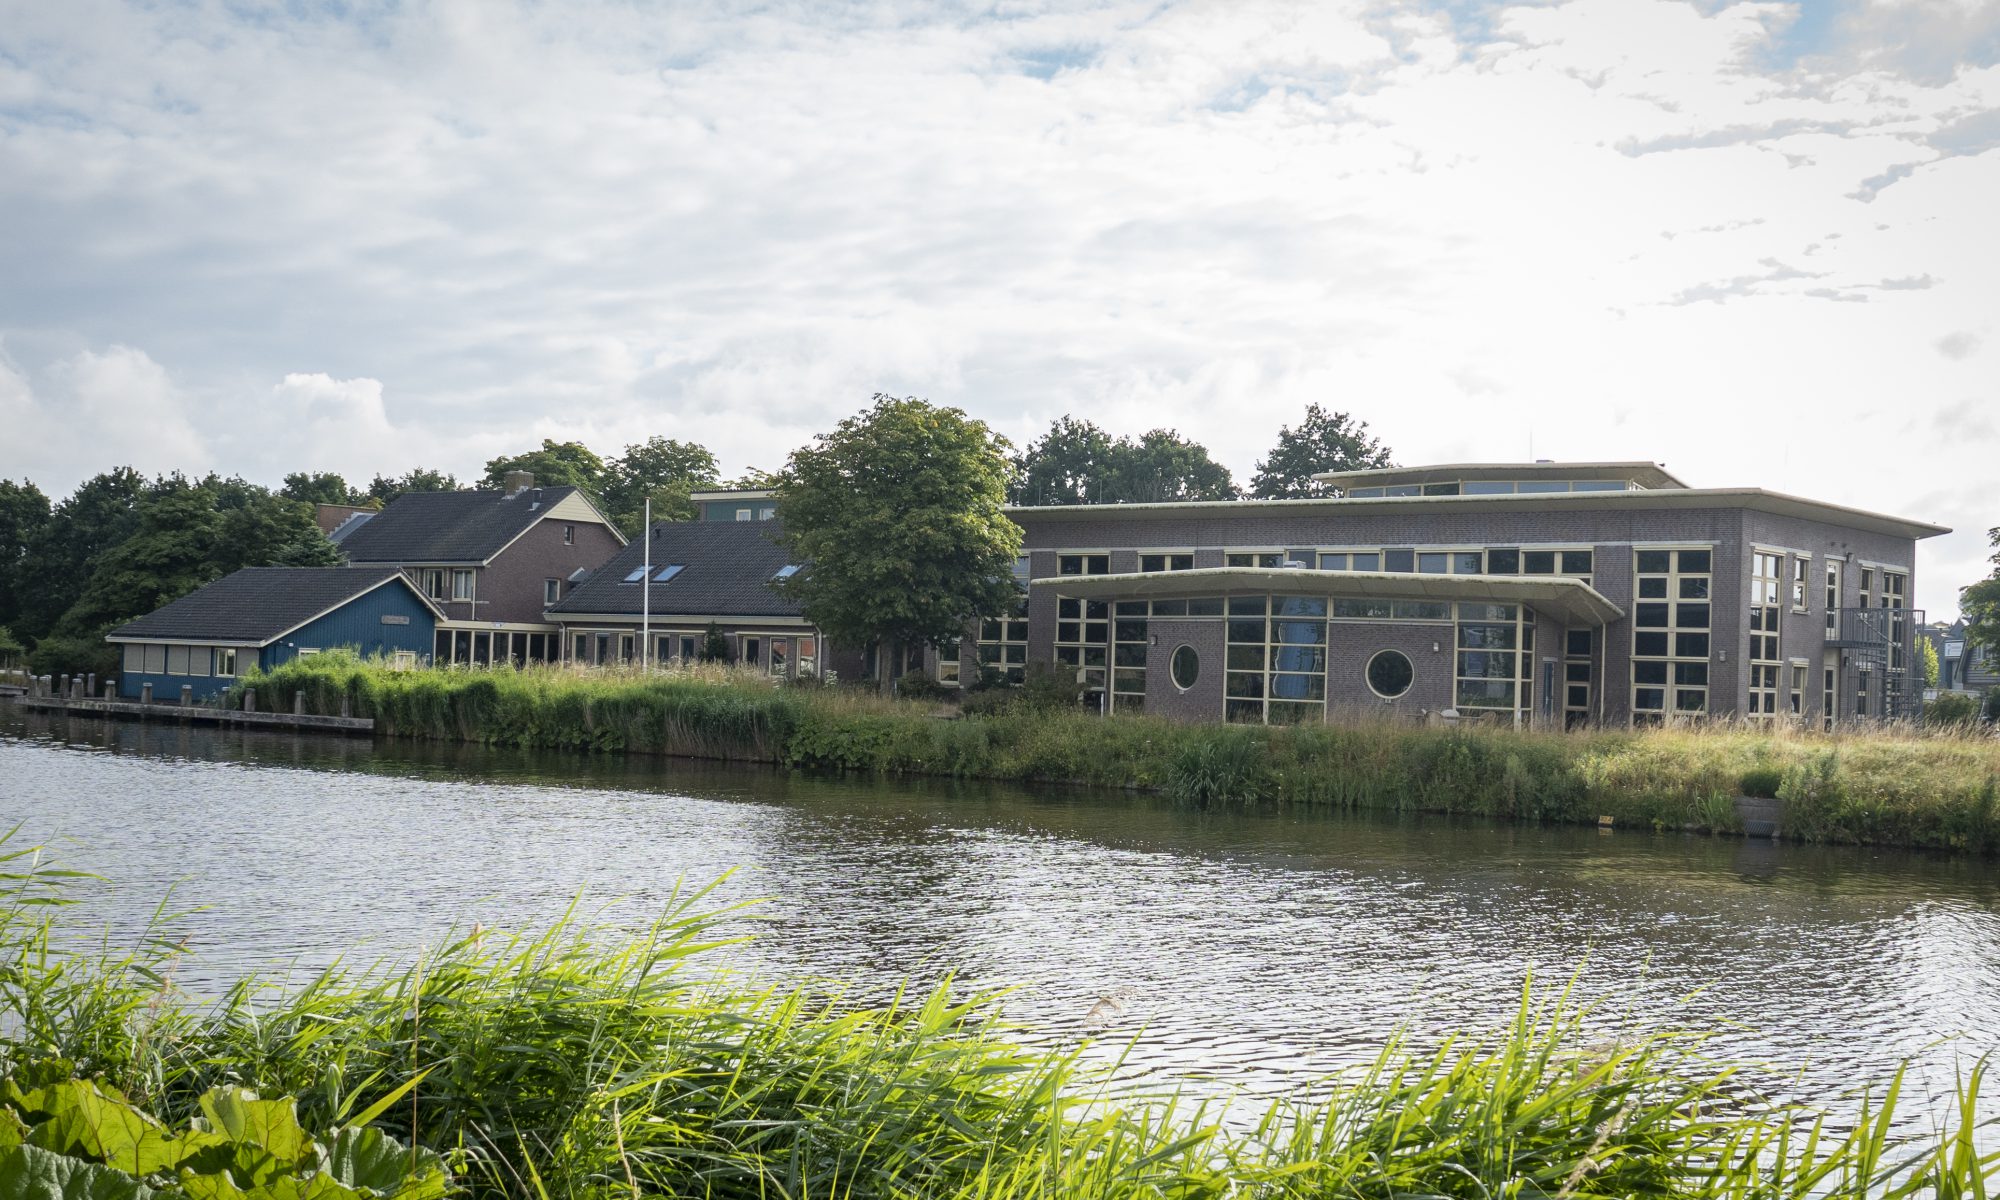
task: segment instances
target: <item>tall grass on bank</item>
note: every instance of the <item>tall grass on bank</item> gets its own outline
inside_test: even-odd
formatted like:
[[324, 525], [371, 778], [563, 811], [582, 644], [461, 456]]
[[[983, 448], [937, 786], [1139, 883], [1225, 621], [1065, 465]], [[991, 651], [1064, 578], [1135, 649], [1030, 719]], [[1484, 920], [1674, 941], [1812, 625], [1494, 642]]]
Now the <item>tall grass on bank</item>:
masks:
[[1841, 1134], [1813, 1109], [1750, 1105], [1693, 1034], [1637, 1031], [1610, 1043], [1585, 1036], [1585, 1012], [1560, 992], [1539, 1001], [1527, 990], [1511, 1027], [1422, 1051], [1394, 1040], [1368, 1068], [1319, 1089], [1324, 1099], [1280, 1101], [1249, 1129], [1220, 1123], [1202, 1106], [1113, 1093], [1104, 1074], [1080, 1066], [1077, 1051], [1028, 1050], [1010, 1041], [993, 999], [940, 988], [860, 1009], [821, 989], [754, 989], [697, 967], [722, 944], [706, 890], [679, 896], [638, 940], [600, 942], [570, 919], [537, 936], [469, 935], [397, 971], [330, 970], [293, 992], [249, 981], [202, 1008], [172, 989], [172, 945], [151, 935], [130, 952], [67, 952], [50, 919], [64, 881], [34, 854], [0, 843], [0, 1078], [77, 1077], [121, 1092], [171, 1126], [187, 1122], [217, 1086], [293, 1098], [304, 1128], [334, 1128], [361, 1113], [387, 1134], [441, 1150], [455, 1187], [472, 1196], [534, 1200], [576, 1196], [1063, 1198], [1718, 1197], [1986, 1197], [2000, 1181], [2000, 1154], [1979, 1150], [1981, 1068], [1968, 1072], [1951, 1119], [1926, 1140], [1893, 1136], [1901, 1076], [1879, 1088]]
[[1150, 717], [1099, 718], [1069, 711], [1012, 710], [973, 717], [936, 704], [889, 700], [848, 690], [782, 688], [754, 675], [715, 668], [637, 674], [556, 667], [398, 671], [331, 652], [240, 681], [288, 707], [292, 693], [303, 691], [309, 712], [338, 713], [343, 698], [385, 735], [521, 746], [658, 753], [851, 771], [1066, 783], [1163, 791], [1196, 803], [1271, 803], [1592, 823], [1607, 815], [1623, 826], [1740, 832], [1733, 798], [1775, 774], [1786, 836], [1805, 840], [1908, 845], [2000, 854], [2000, 742], [1987, 738], [1888, 731], [1836, 735], [1717, 726], [1638, 731], [1540, 733], [1481, 727], [1449, 729], [1363, 718], [1302, 727], [1190, 726]]

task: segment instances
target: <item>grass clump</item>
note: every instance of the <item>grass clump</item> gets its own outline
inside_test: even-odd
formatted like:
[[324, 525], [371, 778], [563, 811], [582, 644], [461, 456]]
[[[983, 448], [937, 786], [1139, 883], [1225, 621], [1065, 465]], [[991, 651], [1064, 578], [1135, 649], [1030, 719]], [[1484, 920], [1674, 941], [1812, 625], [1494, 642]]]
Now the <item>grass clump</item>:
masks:
[[976, 692], [961, 709], [935, 701], [895, 700], [848, 688], [780, 688], [764, 677], [718, 665], [644, 673], [558, 666], [397, 672], [348, 654], [326, 653], [239, 681], [289, 706], [291, 694], [303, 692], [308, 712], [338, 712], [343, 701], [387, 735], [593, 751], [626, 751], [784, 764], [798, 768], [1075, 784], [1161, 791], [1201, 804], [1268, 803], [1589, 823], [1609, 814], [1620, 827], [1737, 832], [1736, 795], [1761, 795], [1785, 802], [1785, 837], [2000, 853], [2000, 741], [1959, 732], [1888, 730], [1831, 735], [1726, 725], [1564, 733], [1484, 727], [1431, 727], [1354, 715], [1327, 724], [1278, 727], [1182, 724], [1145, 716], [1099, 717], [1077, 711], [1073, 683], [1038, 671], [1021, 690]]
[[[991, 996], [959, 996], [948, 983], [862, 1007], [823, 989], [752, 988], [705, 964], [724, 943], [705, 891], [684, 894], [636, 941], [600, 941], [569, 918], [539, 936], [468, 935], [400, 970], [332, 970], [292, 992], [245, 981], [212, 1006], [196, 1006], [170, 988], [172, 946], [155, 938], [129, 954], [65, 952], [50, 930], [62, 879], [30, 851], [0, 855], [0, 1075], [16, 1102], [28, 1085], [59, 1084], [105, 1111], [143, 1108], [134, 1138], [197, 1139], [225, 1122], [217, 1106], [278, 1094], [260, 1128], [284, 1135], [292, 1175], [337, 1169], [338, 1153], [307, 1163], [304, 1129], [366, 1130], [380, 1174], [327, 1181], [380, 1194], [436, 1195], [437, 1172], [461, 1195], [502, 1198], [673, 1196], [784, 1198], [1298, 1198], [1661, 1196], [1729, 1198], [1987, 1196], [2000, 1175], [2000, 1156], [1978, 1149], [1980, 1068], [1963, 1080], [1956, 1111], [1932, 1138], [1893, 1135], [1901, 1079], [1891, 1079], [1840, 1133], [1819, 1110], [1748, 1103], [1732, 1072], [1709, 1061], [1698, 1034], [1637, 1030], [1607, 1043], [1566, 993], [1524, 996], [1511, 1027], [1422, 1049], [1398, 1038], [1367, 1069], [1271, 1106], [1251, 1124], [1223, 1124], [1203, 1105], [1119, 1092], [1073, 1050], [1028, 1049], [1011, 1040]], [[350, 1199], [327, 1185], [277, 1187], [270, 1163], [249, 1155], [264, 1180], [233, 1190], [165, 1180], [188, 1196]], [[69, 1149], [104, 1160], [126, 1150], [102, 1140]], [[417, 1140], [442, 1152], [438, 1159], [405, 1148]]]

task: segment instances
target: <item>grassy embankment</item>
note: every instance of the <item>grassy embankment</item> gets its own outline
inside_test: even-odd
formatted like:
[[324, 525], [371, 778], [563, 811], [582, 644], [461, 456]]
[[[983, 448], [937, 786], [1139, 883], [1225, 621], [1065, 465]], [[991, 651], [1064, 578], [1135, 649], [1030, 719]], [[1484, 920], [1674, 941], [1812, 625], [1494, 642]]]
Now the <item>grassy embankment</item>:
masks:
[[1725, 727], [1548, 734], [1481, 728], [1451, 730], [1369, 720], [1312, 727], [1185, 726], [1145, 717], [1103, 719], [1026, 707], [954, 719], [950, 706], [890, 700], [848, 690], [776, 688], [764, 680], [719, 670], [630, 674], [557, 669], [395, 672], [342, 655], [326, 653], [238, 683], [260, 689], [266, 707], [288, 707], [293, 692], [304, 691], [308, 712], [338, 713], [343, 695], [386, 736], [692, 756], [823, 769], [1064, 783], [1156, 790], [1199, 803], [1271, 803], [1592, 823], [1608, 815], [1620, 825], [1739, 832], [1734, 796], [1773, 792], [1785, 802], [1785, 835], [1805, 840], [1903, 845], [2000, 854], [2000, 741], [1896, 731], [1834, 736]]
[[1742, 1081], [1703, 1052], [1703, 1038], [1687, 1031], [1586, 1031], [1585, 1015], [1562, 998], [1525, 999], [1512, 1027], [1418, 1052], [1396, 1041], [1367, 1069], [1270, 1108], [1255, 1126], [1223, 1125], [1202, 1105], [1116, 1093], [1073, 1052], [1030, 1050], [1010, 1042], [991, 997], [914, 991], [881, 1008], [857, 1008], [826, 989], [758, 990], [698, 967], [720, 942], [701, 893], [680, 898], [639, 941], [602, 942], [570, 922], [534, 938], [475, 933], [399, 969], [330, 972], [289, 991], [245, 982], [211, 1005], [195, 1005], [171, 985], [177, 951], [160, 929], [131, 952], [69, 951], [48, 917], [63, 880], [0, 837], [0, 1194], [119, 1200], [372, 1200], [431, 1200], [447, 1190], [482, 1198], [697, 1196], [774, 1200], [909, 1198], [1294, 1198], [1675, 1196], [1725, 1200], [1994, 1195], [2000, 1155], [1978, 1151], [1981, 1068], [1970, 1068], [1934, 1133], [1910, 1141], [1893, 1136], [1901, 1075], [1819, 1109], [1748, 1102]]

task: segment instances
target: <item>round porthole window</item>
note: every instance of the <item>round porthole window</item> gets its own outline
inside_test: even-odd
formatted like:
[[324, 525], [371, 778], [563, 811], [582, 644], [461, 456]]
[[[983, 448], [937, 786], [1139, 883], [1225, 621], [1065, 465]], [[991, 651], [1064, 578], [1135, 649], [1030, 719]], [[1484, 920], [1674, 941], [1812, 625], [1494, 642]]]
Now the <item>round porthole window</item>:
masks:
[[1395, 650], [1381, 650], [1369, 660], [1366, 670], [1366, 681], [1373, 692], [1385, 699], [1395, 699], [1407, 692], [1414, 680], [1414, 670], [1410, 659], [1402, 652]]
[[1199, 657], [1197, 651], [1190, 645], [1183, 644], [1174, 651], [1170, 663], [1170, 672], [1171, 678], [1176, 687], [1184, 691], [1193, 688], [1199, 677]]

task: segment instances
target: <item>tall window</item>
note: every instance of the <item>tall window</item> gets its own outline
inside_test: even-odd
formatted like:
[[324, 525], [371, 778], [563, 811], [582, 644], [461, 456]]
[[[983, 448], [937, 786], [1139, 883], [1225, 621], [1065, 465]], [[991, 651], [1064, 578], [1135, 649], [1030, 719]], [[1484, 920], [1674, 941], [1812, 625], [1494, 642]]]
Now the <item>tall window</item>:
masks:
[[452, 571], [452, 593], [451, 598], [455, 601], [468, 601], [473, 600], [474, 572], [466, 569]]
[[1825, 626], [1827, 640], [1835, 640], [1839, 637], [1841, 575], [1843, 566], [1839, 561], [1830, 560], [1826, 563], [1825, 586]]
[[1795, 555], [1792, 564], [1793, 568], [1791, 582], [1791, 605], [1794, 612], [1803, 613], [1809, 611], [1809, 584], [1812, 560], [1809, 556]]
[[1109, 603], [1102, 600], [1086, 600], [1074, 597], [1059, 597], [1057, 629], [1054, 654], [1058, 672], [1079, 682], [1084, 692], [1084, 704], [1088, 708], [1102, 712], [1106, 687], [1109, 650]]
[[1227, 643], [1225, 663], [1225, 720], [1237, 723], [1297, 724], [1323, 721], [1325, 708], [1327, 605], [1325, 597], [1275, 596], [1240, 596], [1228, 598]]
[[447, 599], [447, 573], [441, 569], [426, 569], [423, 573], [423, 587], [426, 595], [435, 600]]
[[1766, 718], [1776, 714], [1781, 670], [1779, 624], [1783, 555], [1759, 550], [1753, 552], [1748, 610], [1749, 640], [1749, 682], [1748, 712], [1751, 717]]
[[[937, 658], [937, 678], [939, 683], [953, 687], [961, 687], [961, 640], [953, 638], [939, 644]], [[805, 673], [805, 655], [810, 639], [801, 639], [801, 674]]]
[[1837, 666], [1824, 666], [1822, 674], [1822, 727], [1830, 733], [1834, 727], [1837, 708], [1837, 690], [1838, 670]]
[[1635, 549], [1635, 580], [1637, 599], [1634, 603], [1631, 706], [1635, 723], [1657, 723], [1670, 711], [1688, 716], [1708, 711], [1708, 675], [1710, 650], [1712, 553], [1709, 549]]
[[547, 578], [544, 582], [544, 603], [551, 605], [558, 602], [560, 596], [561, 580], [556, 578]]
[[1517, 706], [1522, 668], [1520, 607], [1510, 604], [1460, 603], [1457, 607], [1455, 706], [1460, 709], [1513, 711]]
[[[817, 676], [817, 641], [815, 636], [802, 636], [796, 639], [796, 652], [797, 658], [796, 675], [802, 679]], [[957, 643], [954, 639], [952, 665], [955, 677], [957, 669]]]
[[563, 527], [563, 540], [565, 545], [573, 545], [575, 537], [575, 528], [574, 524], [565, 524]]
[[1135, 714], [1143, 711], [1146, 688], [1146, 665], [1148, 649], [1147, 601], [1118, 602], [1111, 627], [1113, 639], [1111, 677], [1112, 711]]
[[1594, 655], [1596, 635], [1592, 629], [1570, 629], [1565, 634], [1565, 698], [1564, 703], [1566, 728], [1586, 723], [1590, 720], [1591, 691], [1594, 680]]
[[783, 637], [770, 638], [769, 673], [776, 677], [784, 677], [788, 675], [791, 652], [791, 639]]
[[1022, 684], [1024, 677], [1029, 632], [1028, 601], [1024, 594], [1018, 601], [1012, 613], [1006, 616], [982, 621], [976, 656], [982, 669], [991, 668], [999, 672], [1004, 682], [1014, 685]]

